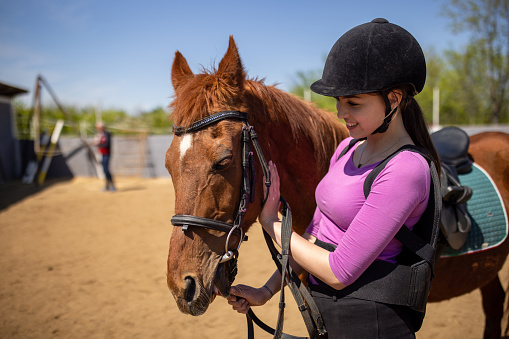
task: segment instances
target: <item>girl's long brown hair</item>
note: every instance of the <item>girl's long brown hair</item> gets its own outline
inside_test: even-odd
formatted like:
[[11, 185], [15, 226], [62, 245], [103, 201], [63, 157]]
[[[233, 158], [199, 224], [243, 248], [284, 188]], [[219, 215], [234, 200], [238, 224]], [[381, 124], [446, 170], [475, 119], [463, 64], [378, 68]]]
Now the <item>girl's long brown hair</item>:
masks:
[[402, 116], [404, 126], [416, 146], [426, 149], [435, 165], [438, 173], [440, 174], [440, 158], [429, 133], [429, 129], [425, 119], [423, 111], [413, 96], [409, 94], [410, 92], [408, 86], [398, 87], [404, 93], [400, 105], [400, 109]]

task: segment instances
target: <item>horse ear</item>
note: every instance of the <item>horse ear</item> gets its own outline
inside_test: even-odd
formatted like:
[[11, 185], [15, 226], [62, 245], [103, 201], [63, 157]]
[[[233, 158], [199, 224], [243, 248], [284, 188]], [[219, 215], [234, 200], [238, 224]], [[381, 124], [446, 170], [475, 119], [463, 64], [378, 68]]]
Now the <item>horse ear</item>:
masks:
[[228, 49], [223, 58], [219, 64], [217, 73], [223, 75], [227, 75], [229, 80], [231, 84], [236, 86], [241, 87], [242, 83], [245, 78], [245, 74], [244, 70], [233, 36], [230, 36]]
[[194, 75], [189, 66], [186, 60], [179, 51], [176, 51], [174, 61], [172, 67], [171, 74], [171, 78], [174, 89], [176, 90], [191, 78], [195, 76]]

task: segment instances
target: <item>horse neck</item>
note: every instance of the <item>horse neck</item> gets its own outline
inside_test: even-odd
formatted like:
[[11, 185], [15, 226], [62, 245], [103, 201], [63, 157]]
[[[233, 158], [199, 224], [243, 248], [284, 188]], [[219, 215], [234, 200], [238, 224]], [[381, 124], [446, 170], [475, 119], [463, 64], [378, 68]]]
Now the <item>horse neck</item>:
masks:
[[[281, 180], [281, 195], [294, 207], [293, 212], [294, 228], [301, 233], [309, 223], [315, 208], [314, 193], [317, 184], [326, 173], [330, 159], [339, 142], [348, 135], [346, 128], [329, 113], [319, 110], [287, 93], [272, 88], [261, 97], [251, 98], [245, 101], [255, 103], [249, 106], [250, 121], [257, 133], [259, 143], [267, 162], [271, 160], [276, 163]], [[257, 175], [257, 205], [260, 209], [263, 189], [262, 175]], [[260, 164], [257, 161], [257, 172], [262, 174]], [[259, 88], [255, 94], [261, 94]], [[299, 121], [290, 121], [294, 119]]]
[[[348, 130], [332, 114], [318, 108], [311, 103], [299, 99], [293, 95], [282, 91], [272, 86], [266, 86], [257, 81], [248, 81], [244, 102], [248, 102], [248, 110], [251, 122], [259, 135], [263, 135], [263, 138], [259, 138], [263, 148], [270, 152], [275, 150], [277, 154], [280, 149], [284, 149], [281, 145], [287, 145], [287, 150], [293, 153], [299, 153], [293, 148], [304, 141], [313, 148], [309, 153], [309, 158], [315, 159], [321, 171], [327, 170], [330, 158], [341, 140], [349, 136]], [[307, 149], [301, 149], [302, 154], [306, 154]], [[274, 146], [269, 145], [269, 140], [273, 140]]]

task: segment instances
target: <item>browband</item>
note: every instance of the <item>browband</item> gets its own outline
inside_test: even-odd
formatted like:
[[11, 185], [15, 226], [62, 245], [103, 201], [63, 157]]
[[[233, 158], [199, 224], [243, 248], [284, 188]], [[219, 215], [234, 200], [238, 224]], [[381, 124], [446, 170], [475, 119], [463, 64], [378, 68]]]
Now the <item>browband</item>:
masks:
[[178, 127], [178, 126], [173, 125], [173, 134], [179, 136], [185, 133], [190, 132], [196, 131], [214, 123], [221, 120], [228, 119], [237, 119], [245, 121], [249, 120], [248, 119], [248, 114], [243, 112], [237, 111], [221, 111], [223, 112], [216, 113], [205, 118], [195, 122], [191, 125], [187, 127], [183, 126]]

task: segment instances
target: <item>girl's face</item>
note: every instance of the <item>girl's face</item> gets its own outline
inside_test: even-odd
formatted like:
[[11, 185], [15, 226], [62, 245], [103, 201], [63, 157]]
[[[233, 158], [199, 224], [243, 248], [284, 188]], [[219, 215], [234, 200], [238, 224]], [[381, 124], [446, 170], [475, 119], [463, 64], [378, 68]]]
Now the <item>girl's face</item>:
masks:
[[343, 119], [345, 122], [351, 136], [355, 138], [363, 138], [368, 136], [378, 128], [382, 123], [385, 117], [385, 104], [381, 96], [377, 94], [360, 94], [356, 95], [340, 97], [336, 98], [337, 102], [336, 105], [338, 118]]

